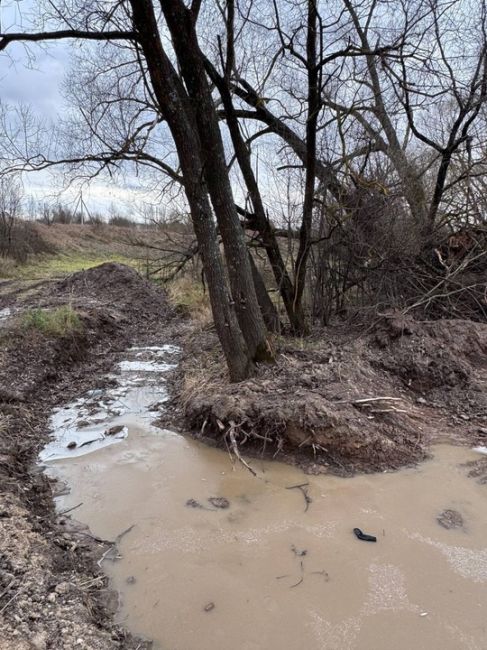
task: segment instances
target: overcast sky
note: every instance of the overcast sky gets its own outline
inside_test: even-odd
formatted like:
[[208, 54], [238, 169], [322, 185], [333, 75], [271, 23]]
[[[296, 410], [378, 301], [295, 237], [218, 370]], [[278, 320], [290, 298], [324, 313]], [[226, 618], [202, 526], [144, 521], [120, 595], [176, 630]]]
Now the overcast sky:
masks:
[[[36, 116], [45, 123], [56, 123], [57, 116], [62, 116], [66, 109], [66, 104], [61, 92], [61, 85], [69, 69], [70, 61], [70, 50], [73, 46], [72, 40], [56, 43], [50, 42], [48, 48], [35, 45], [30, 45], [28, 52], [22, 44], [16, 43], [9, 46], [5, 53], [0, 53], [0, 101], [11, 106], [28, 105]], [[98, 178], [83, 188], [83, 198], [88, 205], [89, 209], [107, 213], [113, 208], [117, 211], [128, 214], [132, 212], [134, 204], [157, 201], [155, 197], [138, 188], [137, 178], [129, 176], [125, 182], [112, 180], [108, 177]], [[81, 190], [77, 187], [71, 187], [63, 190], [62, 174], [44, 171], [24, 175], [25, 193], [39, 199], [55, 203], [58, 197], [64, 203], [74, 205], [78, 198]], [[34, 5], [35, 0], [0, 0], [1, 32], [28, 30], [30, 26], [28, 16]]]

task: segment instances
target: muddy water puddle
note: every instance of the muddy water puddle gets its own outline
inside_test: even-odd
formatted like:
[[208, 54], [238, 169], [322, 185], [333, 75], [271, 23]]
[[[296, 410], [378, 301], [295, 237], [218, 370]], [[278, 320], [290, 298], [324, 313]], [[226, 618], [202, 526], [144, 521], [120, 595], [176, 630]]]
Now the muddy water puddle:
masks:
[[[385, 650], [487, 648], [487, 488], [468, 478], [461, 463], [480, 458], [476, 452], [442, 445], [434, 449], [434, 458], [416, 469], [347, 479], [328, 476], [307, 477], [294, 467], [252, 460], [257, 479], [241, 466], [233, 467], [227, 454], [152, 426], [154, 403], [165, 400], [164, 373], [174, 360], [174, 349], [133, 350], [111, 389], [90, 398], [53, 415], [66, 420], [44, 455], [49, 473], [68, 483], [72, 491], [58, 500], [62, 511], [83, 502], [73, 515], [104, 539], [112, 539], [133, 525], [119, 543], [120, 560], [103, 564], [121, 598], [119, 620], [135, 632], [154, 639], [156, 648], [171, 650], [296, 650]], [[70, 439], [82, 440], [90, 418], [103, 417], [93, 428], [104, 440], [65, 452]], [[352, 532], [355, 526], [378, 537], [376, 543], [359, 541]], [[113, 443], [104, 432], [117, 424], [124, 434]], [[457, 514], [442, 519], [450, 528], [440, 525], [437, 519], [446, 509]], [[311, 498], [307, 512], [304, 494]], [[291, 487], [308, 482], [303, 489]]]

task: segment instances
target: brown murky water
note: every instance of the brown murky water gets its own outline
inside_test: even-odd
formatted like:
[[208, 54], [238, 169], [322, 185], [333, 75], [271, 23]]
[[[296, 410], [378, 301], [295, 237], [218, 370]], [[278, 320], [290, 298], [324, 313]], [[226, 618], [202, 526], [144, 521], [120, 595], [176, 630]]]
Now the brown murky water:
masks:
[[[457, 649], [484, 650], [487, 646], [487, 488], [468, 478], [461, 463], [479, 456], [470, 450], [441, 446], [434, 449], [435, 458], [415, 469], [349, 479], [304, 476], [299, 470], [281, 464], [252, 461], [258, 475], [257, 479], [241, 466], [233, 468], [227, 454], [150, 426], [147, 421], [129, 413], [119, 416], [128, 429], [128, 437], [86, 455], [49, 462], [49, 472], [69, 483], [72, 492], [59, 500], [61, 510], [83, 502], [74, 515], [100, 537], [112, 539], [133, 524], [133, 528], [120, 542], [121, 560], [103, 563], [122, 602], [119, 619], [135, 632], [155, 639], [155, 647], [167, 650], [290, 650], [364, 650]], [[448, 530], [438, 525], [437, 516], [446, 508], [461, 512], [465, 526]], [[359, 542], [351, 532], [355, 526], [377, 536], [377, 543]], [[302, 491], [286, 487], [307, 482], [311, 502], [306, 513]], [[231, 503], [227, 509], [211, 509], [209, 497], [225, 497]], [[205, 509], [186, 506], [189, 498], [198, 501]]]

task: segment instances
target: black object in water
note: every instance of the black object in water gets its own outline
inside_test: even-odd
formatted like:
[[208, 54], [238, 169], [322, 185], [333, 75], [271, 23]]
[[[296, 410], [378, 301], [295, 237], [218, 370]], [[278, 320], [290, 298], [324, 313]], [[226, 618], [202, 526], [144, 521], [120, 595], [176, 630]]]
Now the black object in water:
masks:
[[354, 528], [353, 531], [356, 536], [359, 540], [371, 542], [376, 542], [377, 538], [374, 536], [363, 533], [359, 528]]

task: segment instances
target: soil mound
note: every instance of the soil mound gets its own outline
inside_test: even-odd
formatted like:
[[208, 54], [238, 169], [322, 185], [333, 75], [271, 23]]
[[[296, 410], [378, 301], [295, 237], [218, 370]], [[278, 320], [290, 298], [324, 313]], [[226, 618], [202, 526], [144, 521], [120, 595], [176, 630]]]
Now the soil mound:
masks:
[[134, 270], [122, 264], [107, 263], [85, 271], [78, 272], [48, 287], [41, 288], [38, 294], [29, 297], [30, 303], [21, 305], [20, 312], [33, 306], [48, 309], [68, 304], [77, 312], [82, 324], [82, 328], [62, 336], [46, 336], [35, 330], [26, 330], [21, 327], [4, 332], [5, 341], [0, 358], [0, 402], [23, 402], [38, 392], [39, 386], [43, 385], [47, 388], [60, 380], [65, 370], [89, 359], [91, 354], [98, 348], [107, 352], [124, 349], [136, 335], [139, 339], [146, 332], [165, 326], [171, 314], [164, 292], [145, 280]]
[[342, 332], [322, 331], [322, 338], [285, 345], [275, 367], [261, 367], [258, 377], [238, 384], [227, 384], [221, 376], [205, 381], [189, 381], [182, 391], [186, 419], [191, 428], [199, 435], [216, 439], [221, 444], [253, 453], [270, 451], [285, 460], [290, 457], [314, 473], [330, 467], [346, 472], [371, 471], [399, 467], [425, 458], [430, 443], [439, 439], [466, 440], [474, 442], [487, 420], [487, 325], [466, 321], [446, 321], [422, 323], [392, 315], [380, 322], [373, 331], [353, 339]]
[[167, 316], [169, 309], [165, 294], [133, 269], [125, 265], [117, 263], [105, 263], [98, 266], [72, 274], [58, 283], [54, 290], [61, 298], [68, 297], [77, 302], [88, 301], [87, 305], [103, 305], [108, 306], [126, 315], [130, 315], [136, 312], [140, 316], [152, 318], [156, 317]]
[[487, 396], [481, 394], [483, 389], [481, 384], [487, 365], [487, 325], [471, 321], [459, 320], [448, 320], [418, 323], [411, 320], [405, 321], [393, 317], [384, 319], [377, 329], [375, 335], [375, 341], [381, 350], [376, 359], [372, 359], [373, 364], [400, 378], [405, 386], [413, 392], [426, 395], [431, 399], [452, 405], [452, 397], [456, 406], [461, 409], [466, 399], [465, 390], [469, 389], [477, 393], [483, 407], [487, 408]]

